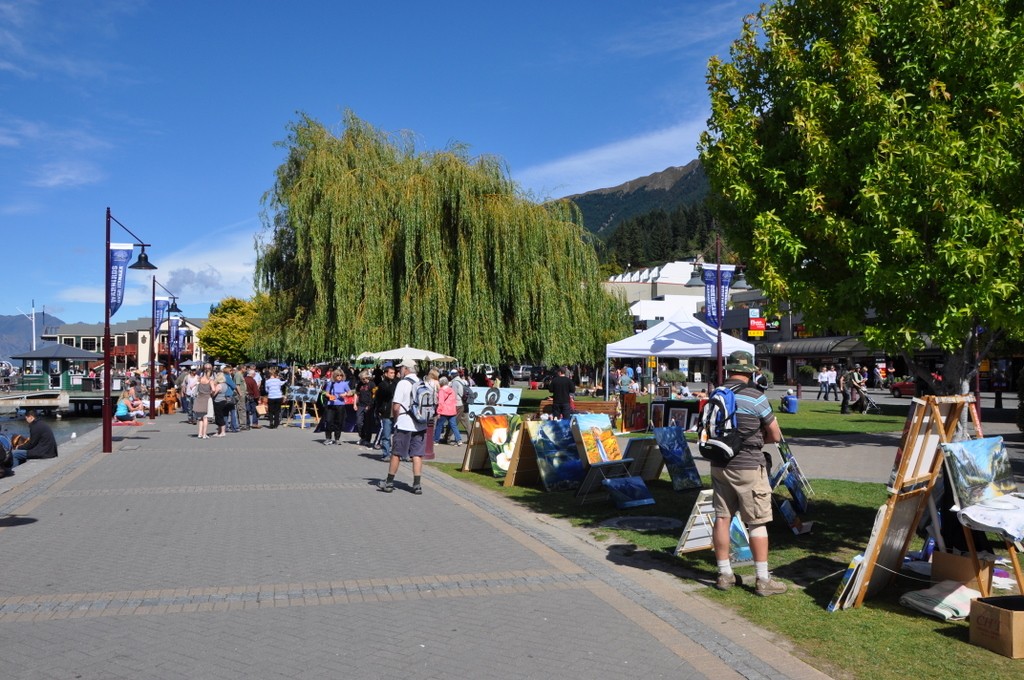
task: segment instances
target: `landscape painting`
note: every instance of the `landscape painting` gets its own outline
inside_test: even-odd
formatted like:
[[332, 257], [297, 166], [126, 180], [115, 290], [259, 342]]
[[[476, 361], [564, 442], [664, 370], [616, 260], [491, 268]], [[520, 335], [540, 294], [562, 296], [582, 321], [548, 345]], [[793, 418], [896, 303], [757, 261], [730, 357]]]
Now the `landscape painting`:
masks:
[[700, 475], [686, 441], [684, 428], [677, 426], [672, 427], [654, 428], [654, 433], [663, 459], [670, 476], [674, 491], [680, 491], [702, 487]]
[[576, 414], [572, 419], [577, 445], [582, 451], [588, 464], [620, 460], [622, 455], [613, 431], [610, 418], [605, 414]]
[[971, 506], [981, 501], [1016, 492], [1017, 488], [1007, 450], [1002, 437], [991, 437], [941, 444], [957, 504], [962, 508]]
[[585, 475], [585, 470], [579, 455], [570, 420], [529, 421], [526, 425], [535, 450], [542, 484], [546, 491], [555, 491], [574, 490], [579, 487]]

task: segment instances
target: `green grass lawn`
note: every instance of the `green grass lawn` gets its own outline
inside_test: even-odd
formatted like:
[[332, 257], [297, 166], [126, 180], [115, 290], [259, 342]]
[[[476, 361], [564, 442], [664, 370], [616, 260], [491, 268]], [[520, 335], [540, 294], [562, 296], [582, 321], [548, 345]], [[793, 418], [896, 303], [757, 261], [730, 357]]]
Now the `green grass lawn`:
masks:
[[[797, 537], [778, 519], [769, 527], [771, 544], [770, 565], [774, 573], [792, 585], [789, 593], [771, 598], [757, 598], [747, 587], [721, 592], [709, 587], [703, 593], [708, 599], [734, 609], [750, 621], [787, 638], [810, 657], [808, 661], [834, 676], [864, 679], [920, 677], [970, 679], [1024, 677], [1024, 664], [968, 644], [968, 625], [963, 622], [943, 622], [902, 607], [897, 601], [904, 592], [929, 586], [900, 576], [880, 595], [867, 601], [863, 607], [832, 613], [825, 610], [851, 557], [865, 549], [877, 508], [888, 497], [883, 484], [813, 480], [814, 493], [805, 521], [814, 521], [813, 532]], [[534, 511], [565, 519], [592, 532], [596, 539], [636, 546], [636, 552], [683, 580], [711, 583], [717, 574], [711, 550], [696, 551], [676, 558], [673, 553], [681, 531], [637, 532], [599, 526], [603, 520], [625, 516], [661, 516], [687, 519], [698, 491], [674, 493], [666, 476], [648, 485], [657, 504], [621, 511], [608, 501], [581, 504], [572, 492], [547, 493], [538, 488], [504, 487], [489, 474], [458, 472], [459, 464], [436, 464], [448, 474], [500, 494]], [[902, 405], [880, 415], [839, 416], [836, 402], [801, 402], [799, 414], [780, 414], [784, 433], [790, 437], [901, 430], [907, 412]], [[751, 580], [754, 568], [746, 567], [736, 571]], [[920, 549], [920, 539], [915, 539], [910, 549]]]

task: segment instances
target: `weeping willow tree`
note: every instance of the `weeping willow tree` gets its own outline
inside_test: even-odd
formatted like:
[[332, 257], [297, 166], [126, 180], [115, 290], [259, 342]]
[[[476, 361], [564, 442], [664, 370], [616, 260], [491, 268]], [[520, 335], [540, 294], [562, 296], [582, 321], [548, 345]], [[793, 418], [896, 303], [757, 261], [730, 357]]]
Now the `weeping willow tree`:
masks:
[[624, 301], [609, 295], [601, 286], [595, 252], [582, 227], [578, 211], [570, 202], [536, 203], [525, 198], [496, 158], [469, 158], [462, 146], [429, 153], [417, 152], [410, 138], [387, 135], [347, 112], [340, 137], [306, 116], [290, 127], [287, 160], [278, 168], [275, 186], [265, 195], [265, 228], [257, 247], [256, 286], [263, 293], [252, 349], [257, 355], [289, 357], [332, 357], [409, 345], [449, 354], [467, 363], [528, 359], [556, 363], [594, 362], [604, 357], [604, 345], [629, 333], [629, 316]]

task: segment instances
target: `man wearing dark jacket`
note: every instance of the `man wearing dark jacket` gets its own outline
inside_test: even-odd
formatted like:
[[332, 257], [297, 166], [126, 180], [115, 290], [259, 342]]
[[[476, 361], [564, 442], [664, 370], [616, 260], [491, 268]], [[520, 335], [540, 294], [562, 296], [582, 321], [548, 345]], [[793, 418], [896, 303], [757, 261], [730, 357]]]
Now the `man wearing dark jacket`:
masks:
[[37, 419], [36, 410], [28, 410], [25, 415], [26, 422], [29, 426], [29, 441], [24, 447], [13, 451], [13, 466], [15, 467], [29, 459], [47, 459], [57, 457], [58, 449], [53, 432], [49, 425]]
[[552, 393], [552, 417], [556, 419], [566, 419], [572, 416], [572, 410], [571, 406], [573, 395], [575, 391], [575, 385], [572, 379], [566, 376], [566, 369], [560, 365], [557, 370], [557, 375], [550, 381], [548, 390]]
[[382, 377], [374, 394], [373, 406], [380, 424], [378, 445], [382, 452], [381, 459], [390, 461], [391, 454], [392, 432], [394, 422], [392, 418], [391, 408], [395, 387], [395, 369], [391, 363], [385, 363], [382, 368]]

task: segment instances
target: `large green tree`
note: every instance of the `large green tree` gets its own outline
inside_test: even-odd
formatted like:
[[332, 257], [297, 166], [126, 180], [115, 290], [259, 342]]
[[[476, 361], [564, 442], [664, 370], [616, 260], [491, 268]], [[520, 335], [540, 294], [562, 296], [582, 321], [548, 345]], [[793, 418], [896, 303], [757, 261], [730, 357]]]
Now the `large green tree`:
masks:
[[1021, 258], [1024, 247], [1024, 29], [1021, 0], [779, 0], [746, 19], [728, 60], [711, 59], [707, 78], [713, 111], [701, 143], [701, 157], [719, 201], [718, 212], [731, 245], [751, 264], [754, 278], [771, 298], [791, 301], [811, 327], [858, 329], [868, 320], [865, 336], [875, 345], [909, 354], [929, 343], [946, 351], [942, 392], [959, 391], [976, 369], [974, 359], [998, 335], [1020, 336], [1024, 322]]
[[203, 327], [197, 334], [204, 351], [210, 357], [236, 365], [252, 359], [249, 348], [251, 343], [256, 311], [256, 302], [228, 297], [211, 307], [209, 316]]
[[257, 287], [268, 294], [259, 308], [253, 347], [258, 353], [283, 357], [333, 357], [410, 345], [450, 354], [467, 363], [529, 359], [553, 363], [594, 361], [603, 356], [604, 345], [630, 333], [626, 305], [602, 289], [595, 251], [583, 229], [578, 211], [569, 201], [538, 204], [526, 198], [494, 157], [469, 158], [464, 148], [457, 146], [438, 152], [417, 152], [409, 138], [390, 136], [348, 113], [339, 136], [307, 116], [292, 125], [286, 142], [287, 158], [278, 170], [276, 184], [265, 198], [267, 227], [258, 249]]

